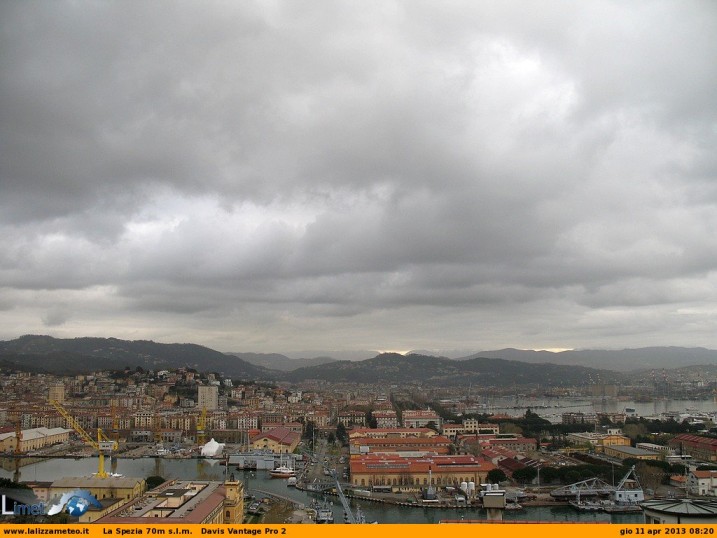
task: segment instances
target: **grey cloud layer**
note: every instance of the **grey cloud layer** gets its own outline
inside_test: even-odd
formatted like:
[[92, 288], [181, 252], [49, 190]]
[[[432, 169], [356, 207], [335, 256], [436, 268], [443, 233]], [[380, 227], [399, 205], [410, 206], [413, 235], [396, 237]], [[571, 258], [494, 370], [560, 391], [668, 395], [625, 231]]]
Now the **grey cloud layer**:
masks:
[[51, 329], [58, 335], [103, 334], [197, 341], [230, 349], [355, 348], [629, 345], [675, 344], [715, 346], [716, 203], [717, 81], [717, 11], [711, 2], [593, 2], [578, 3], [470, 2], [255, 3], [183, 2], [121, 3], [7, 2], [0, 7], [0, 274], [2, 337]]

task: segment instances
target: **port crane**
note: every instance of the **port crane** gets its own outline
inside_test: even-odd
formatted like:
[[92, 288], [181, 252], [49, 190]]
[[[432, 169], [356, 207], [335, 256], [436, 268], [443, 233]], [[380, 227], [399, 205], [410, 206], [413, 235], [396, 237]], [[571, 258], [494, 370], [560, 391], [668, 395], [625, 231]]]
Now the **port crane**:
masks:
[[197, 435], [197, 443], [200, 447], [204, 445], [206, 441], [207, 412], [207, 407], [202, 407], [201, 414], [198, 416], [196, 425]]
[[110, 475], [105, 471], [104, 458], [106, 454], [111, 454], [112, 451], [117, 449], [118, 445], [117, 441], [109, 439], [103, 432], [101, 428], [97, 428], [97, 439], [93, 438], [67, 410], [57, 401], [51, 401], [50, 403], [58, 412], [86, 443], [98, 451], [99, 458], [97, 478], [106, 478]]
[[21, 454], [21, 447], [23, 434], [22, 431], [21, 422], [19, 418], [15, 426], [15, 443], [14, 454], [17, 455]]
[[347, 523], [355, 524], [360, 522], [354, 514], [344, 493], [335, 470], [331, 470], [331, 477], [334, 479], [336, 488], [337, 494], [343, 507]]
[[111, 415], [112, 425], [111, 435], [113, 440], [117, 442], [119, 439], [119, 418], [117, 415], [117, 411], [114, 400], [111, 401], [110, 411]]
[[160, 414], [157, 412], [155, 412], [153, 418], [153, 437], [155, 443], [161, 443], [162, 439], [161, 420]]

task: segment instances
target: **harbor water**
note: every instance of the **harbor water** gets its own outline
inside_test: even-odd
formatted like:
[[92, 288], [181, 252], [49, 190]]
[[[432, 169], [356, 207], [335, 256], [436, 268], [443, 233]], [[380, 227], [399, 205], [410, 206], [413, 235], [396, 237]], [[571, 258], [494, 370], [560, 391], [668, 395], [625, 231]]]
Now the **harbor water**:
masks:
[[[201, 459], [173, 459], [156, 457], [134, 459], [112, 458], [109, 466], [111, 471], [125, 476], [145, 478], [154, 474], [169, 479], [224, 480], [227, 469], [216, 461]], [[387, 523], [431, 524], [444, 520], [461, 520], [486, 519], [485, 510], [470, 508], [448, 509], [397, 506], [364, 501], [351, 500], [352, 509], [360, 507], [367, 521]], [[526, 507], [521, 510], [506, 510], [504, 519], [508, 521], [515, 520], [549, 522], [566, 522], [570, 521], [630, 524], [643, 522], [642, 514], [612, 514], [588, 512], [578, 512], [568, 506], [551, 506], [547, 507]], [[82, 458], [51, 458], [19, 467], [17, 478], [21, 481], [50, 481], [66, 476], [87, 476], [97, 471], [97, 457]], [[267, 492], [290, 498], [297, 502], [308, 506], [315, 500], [323, 501], [324, 497], [287, 487], [286, 480], [270, 478], [267, 471], [239, 471], [229, 465], [228, 472], [233, 472], [236, 478], [242, 481], [250, 494], [261, 497]], [[10, 458], [0, 459], [0, 477], [13, 479], [14, 460]], [[336, 523], [343, 522], [343, 509], [337, 497], [328, 497], [327, 501], [332, 502]]]
[[666, 415], [678, 415], [684, 413], [705, 413], [710, 414], [717, 413], [717, 403], [716, 399], [694, 400], [659, 399], [648, 402], [640, 402], [632, 400], [620, 400], [612, 398], [548, 397], [530, 397], [519, 395], [511, 397], [505, 396], [485, 399], [471, 411], [494, 414], [502, 414], [514, 417], [519, 417], [524, 415], [527, 409], [552, 422], [560, 422], [563, 413], [583, 413], [587, 414], [604, 413], [623, 413], [627, 409], [631, 409], [634, 416], [657, 418], [662, 418]]

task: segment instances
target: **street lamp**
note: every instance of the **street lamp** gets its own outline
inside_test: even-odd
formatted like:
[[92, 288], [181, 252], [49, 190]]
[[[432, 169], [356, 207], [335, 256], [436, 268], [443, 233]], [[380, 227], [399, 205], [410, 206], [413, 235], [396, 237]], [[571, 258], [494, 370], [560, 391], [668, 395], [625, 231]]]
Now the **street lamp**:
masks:
[[540, 488], [540, 462], [538, 462], [537, 469], [537, 486], [539, 490]]

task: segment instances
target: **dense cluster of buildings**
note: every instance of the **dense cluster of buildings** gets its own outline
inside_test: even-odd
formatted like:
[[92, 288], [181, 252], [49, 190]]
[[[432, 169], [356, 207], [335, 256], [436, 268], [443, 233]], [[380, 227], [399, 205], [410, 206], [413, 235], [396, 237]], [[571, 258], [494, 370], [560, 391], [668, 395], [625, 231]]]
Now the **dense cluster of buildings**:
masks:
[[354, 410], [351, 393], [324, 394], [267, 387], [253, 384], [233, 386], [230, 379], [217, 379], [212, 373], [202, 379], [196, 372], [185, 369], [147, 373], [134, 372], [119, 377], [111, 372], [98, 372], [94, 374], [62, 377], [40, 374], [12, 373], [2, 377], [0, 387], [5, 396], [0, 404], [0, 433], [43, 428], [49, 430], [67, 427], [66, 419], [57, 412], [50, 402], [56, 402], [67, 408], [80, 426], [89, 432], [98, 428], [128, 442], [162, 442], [167, 443], [198, 442], [198, 431], [210, 431], [217, 441], [228, 443], [248, 443], [247, 433], [258, 430], [264, 432], [281, 426], [300, 432], [306, 423], [312, 422], [319, 431], [335, 430], [339, 415], [350, 409], [347, 425], [365, 423], [365, 411]]
[[[101, 428], [108, 436], [131, 443], [196, 444], [204, 438], [274, 454], [295, 453], [309, 424], [315, 434], [326, 437], [338, 433], [339, 426], [347, 431], [350, 483], [356, 488], [388, 487], [407, 491], [428, 485], [445, 486], [485, 482], [488, 472], [499, 468], [509, 476], [522, 468], [552, 464], [536, 438], [501, 430], [497, 420], [489, 422], [468, 418], [454, 424], [426, 405], [419, 410], [394, 407], [385, 387], [314, 387], [298, 389], [237, 383], [211, 374], [204, 376], [186, 368], [156, 372], [128, 371], [66, 377], [39, 374], [11, 373], [0, 380], [5, 397], [0, 405], [0, 452], [28, 453], [72, 440], [75, 429], [57, 409], [59, 405], [87, 432]], [[717, 462], [717, 439], [698, 435], [677, 435], [666, 445], [643, 443], [635, 445], [617, 428], [597, 428], [599, 423], [625, 421], [625, 413], [600, 414], [566, 413], [561, 418], [565, 425], [585, 425], [585, 430], [565, 435], [573, 449], [596, 453], [615, 460], [663, 460], [691, 458], [699, 462]], [[120, 504], [106, 507], [101, 516], [126, 521], [141, 517], [199, 517], [208, 521], [232, 519], [233, 509], [218, 511], [218, 498], [234, 497], [232, 484], [181, 484], [130, 509], [121, 505], [146, 494], [131, 484], [132, 494], [118, 495]], [[700, 495], [717, 495], [717, 475], [694, 470], [680, 485]], [[189, 508], [199, 499], [216, 503], [212, 509]], [[62, 484], [43, 485], [57, 493]], [[98, 499], [107, 497], [97, 485]]]

